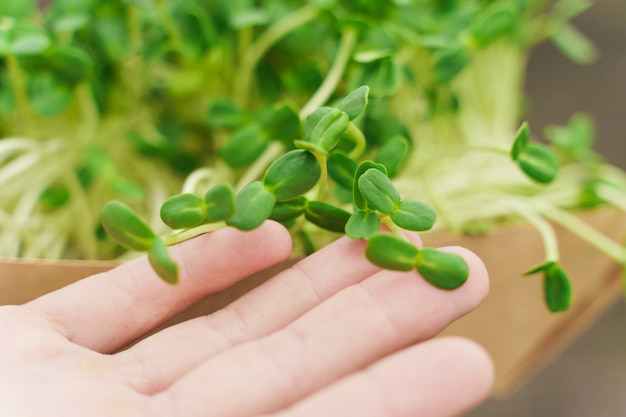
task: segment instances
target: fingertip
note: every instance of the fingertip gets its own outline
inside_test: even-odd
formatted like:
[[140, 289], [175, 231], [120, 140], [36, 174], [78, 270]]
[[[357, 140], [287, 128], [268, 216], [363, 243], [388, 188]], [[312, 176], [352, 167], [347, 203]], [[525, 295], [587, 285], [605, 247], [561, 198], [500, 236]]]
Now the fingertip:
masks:
[[490, 395], [495, 381], [495, 366], [491, 357], [485, 348], [481, 345], [473, 340], [457, 336], [449, 336], [438, 339], [447, 344], [457, 357], [458, 361], [463, 365], [465, 374], [472, 380], [473, 390], [473, 396], [477, 403], [480, 402]]

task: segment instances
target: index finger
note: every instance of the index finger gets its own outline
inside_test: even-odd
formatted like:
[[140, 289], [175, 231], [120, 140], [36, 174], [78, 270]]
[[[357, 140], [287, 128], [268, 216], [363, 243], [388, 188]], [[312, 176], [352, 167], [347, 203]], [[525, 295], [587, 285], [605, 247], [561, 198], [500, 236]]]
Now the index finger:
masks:
[[145, 256], [126, 263], [110, 271], [95, 275], [30, 302], [24, 306], [38, 312], [52, 321], [60, 333], [74, 343], [105, 353], [116, 351], [130, 343], [192, 304], [212, 294], [220, 291], [240, 280], [288, 258], [291, 251], [291, 241], [287, 231], [277, 223], [267, 222], [256, 230], [245, 232], [228, 228], [195, 238], [170, 248], [172, 257], [179, 263], [181, 271], [181, 283], [173, 287], [159, 279], [151, 268]]

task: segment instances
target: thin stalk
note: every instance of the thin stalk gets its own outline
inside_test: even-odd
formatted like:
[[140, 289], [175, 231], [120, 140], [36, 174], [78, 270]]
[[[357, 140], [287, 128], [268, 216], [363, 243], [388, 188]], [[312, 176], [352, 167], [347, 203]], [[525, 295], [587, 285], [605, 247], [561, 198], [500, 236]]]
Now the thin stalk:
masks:
[[247, 107], [248, 95], [252, 84], [252, 80], [256, 67], [261, 59], [276, 42], [292, 31], [316, 17], [319, 11], [314, 6], [306, 5], [295, 11], [285, 16], [267, 28], [267, 30], [259, 36], [255, 43], [249, 47], [244, 59], [240, 64], [239, 70], [235, 80], [236, 80], [234, 97], [236, 102], [243, 107]]
[[299, 114], [300, 118], [304, 119], [315, 110], [326, 103], [340, 82], [357, 40], [357, 34], [355, 28], [347, 28], [342, 36], [335, 59], [326, 77], [318, 89], [306, 104], [304, 105]]
[[18, 60], [15, 56], [9, 55], [5, 57], [9, 80], [12, 86], [16, 101], [18, 118], [18, 125], [23, 126], [25, 131], [29, 132], [33, 130], [32, 112], [30, 106], [23, 73], [20, 67]]
[[227, 225], [223, 222], [218, 222], [200, 226], [190, 229], [184, 231], [180, 233], [163, 238], [166, 245], [170, 246], [184, 241], [201, 235], [225, 228]]
[[510, 203], [506, 205], [510, 207], [513, 212], [524, 219], [536, 229], [540, 235], [544, 246], [546, 262], [557, 262], [560, 258], [557, 239], [553, 228], [550, 223], [533, 209], [520, 204]]
[[314, 156], [315, 156], [319, 164], [321, 169], [321, 173], [317, 188], [317, 199], [322, 201], [327, 191], [328, 185], [328, 180], [327, 159], [327, 155], [322, 153], [314, 152]]
[[280, 142], [272, 141], [263, 153], [248, 169], [238, 181], [236, 186], [236, 190], [239, 191], [249, 183], [254, 181], [262, 176], [267, 167], [284, 152], [284, 147]]
[[76, 92], [82, 113], [82, 117], [81, 126], [78, 130], [78, 140], [84, 142], [88, 142], [92, 140], [97, 130], [100, 118], [98, 109], [87, 83], [82, 83], [77, 88]]
[[158, 0], [156, 3], [156, 8], [164, 28], [170, 40], [171, 46], [174, 50], [180, 50], [183, 45], [183, 37], [181, 33], [171, 15], [164, 0]]
[[354, 149], [350, 152], [349, 157], [353, 159], [359, 158], [365, 151], [367, 143], [366, 144], [366, 139], [364, 135], [360, 129], [352, 122], [350, 122], [347, 129], [346, 133], [352, 137], [355, 141], [355, 145]]
[[393, 235], [404, 240], [408, 242], [410, 242], [410, 241], [408, 237], [403, 230], [403, 229], [398, 226], [393, 222], [389, 216], [382, 216], [381, 219], [381, 223], [385, 225], [385, 226], [389, 228]]
[[589, 243], [598, 250], [617, 263], [621, 265], [626, 265], [626, 249], [572, 214], [566, 211], [550, 205], [546, 204], [539, 207], [541, 213], [547, 218], [553, 222], [567, 229]]
[[607, 185], [608, 186], [599, 186], [596, 191], [598, 196], [608, 201], [622, 210], [626, 212], [626, 197], [623, 191]]

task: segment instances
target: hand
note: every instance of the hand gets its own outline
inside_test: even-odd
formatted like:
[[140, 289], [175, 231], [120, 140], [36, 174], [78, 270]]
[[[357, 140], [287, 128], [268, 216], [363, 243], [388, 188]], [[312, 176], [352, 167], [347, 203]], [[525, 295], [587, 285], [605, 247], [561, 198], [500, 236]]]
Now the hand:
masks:
[[172, 254], [181, 264], [181, 284], [173, 287], [158, 280], [143, 257], [20, 306], [0, 306], [0, 416], [21, 417], [61, 416], [102, 417], [249, 417], [262, 415], [279, 417], [372, 417], [453, 416], [470, 409], [488, 394], [492, 381], [492, 364], [482, 349], [471, 342], [460, 338], [432, 338], [449, 323], [475, 308], [487, 293], [488, 281], [484, 266], [474, 254], [460, 248], [446, 249], [462, 255], [470, 264], [470, 280], [459, 289], [451, 292], [437, 290], [413, 273], [380, 271], [363, 258], [364, 243], [343, 238], [301, 261], [218, 312], [162, 330], [130, 347], [131, 343], [194, 302], [226, 288], [249, 275], [289, 258], [291, 248], [288, 233], [279, 225], [270, 221], [251, 233], [226, 229], [188, 241], [172, 248]]

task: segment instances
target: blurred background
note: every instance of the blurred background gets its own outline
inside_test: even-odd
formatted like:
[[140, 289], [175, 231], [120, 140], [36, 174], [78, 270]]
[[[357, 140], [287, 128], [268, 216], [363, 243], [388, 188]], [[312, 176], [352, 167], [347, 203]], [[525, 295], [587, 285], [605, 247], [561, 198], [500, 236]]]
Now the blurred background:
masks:
[[[600, 54], [598, 61], [590, 66], [577, 66], [567, 59], [550, 45], [544, 45], [536, 49], [530, 59], [527, 84], [530, 127], [533, 133], [539, 135], [545, 126], [551, 124], [565, 124], [573, 113], [582, 111], [591, 114], [597, 123], [596, 149], [611, 162], [626, 170], [626, 2], [622, 0], [595, 0], [593, 7], [574, 21], [577, 27], [596, 43]], [[492, 398], [466, 417], [626, 417], [626, 302], [619, 301], [596, 323], [553, 361], [512, 394], [504, 398]]]

